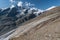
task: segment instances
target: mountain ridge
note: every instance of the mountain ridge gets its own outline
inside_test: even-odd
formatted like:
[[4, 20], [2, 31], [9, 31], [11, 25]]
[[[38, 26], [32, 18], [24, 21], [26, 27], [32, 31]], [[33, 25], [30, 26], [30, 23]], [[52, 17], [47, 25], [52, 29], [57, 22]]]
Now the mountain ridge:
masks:
[[[56, 9], [52, 9], [53, 10], [53, 12], [52, 11], [46, 11], [49, 12], [49, 13], [47, 13], [45, 12], [45, 14], [42, 15], [42, 18], [39, 20], [39, 18], [36, 19], [35, 17], [36, 21], [34, 20], [32, 22], [30, 21], [30, 23], [29, 22], [27, 24], [20, 26], [20, 28], [16, 29], [16, 31], [11, 36], [10, 40], [36, 40], [39, 39], [40, 40], [40, 38], [39, 37], [41, 37], [41, 36], [37, 36], [38, 34], [41, 30], [40, 29], [42, 29], [43, 31], [41, 32], [42, 33], [42, 36], [44, 35], [44, 29], [43, 28], [47, 29], [45, 27], [49, 27], [50, 28], [50, 25], [51, 27], [54, 27], [53, 25], [56, 25], [54, 24], [56, 22], [57, 25], [58, 20], [60, 20], [60, 12], [57, 11], [60, 11], [60, 9], [58, 9], [58, 7]], [[56, 26], [55, 27], [60, 27], [58, 26], [59, 25], [59, 22], [58, 25]], [[45, 40], [45, 39], [41, 39], [41, 40]], [[52, 30], [55, 30], [52, 28]], [[38, 22], [40, 21], [41, 23]], [[46, 40], [49, 39], [47, 38]], [[56, 10], [56, 9], [58, 9], [58, 10]], [[46, 16], [44, 17], [44, 15]], [[50, 32], [49, 29], [48, 30]], [[40, 33], [39, 35], [41, 35]], [[13, 36], [14, 34], [15, 36]], [[37, 25], [35, 26], [35, 25]], [[46, 26], [44, 27], [44, 26]], [[56, 11], [56, 12], [55, 12]], [[50, 13], [51, 12], [51, 13]], [[39, 16], [40, 17], [40, 16]], [[44, 21], [43, 21], [44, 20]], [[60, 22], [60, 21], [59, 21]], [[49, 25], [49, 26], [48, 26]], [[51, 25], [52, 25], [52, 26]], [[40, 30], [40, 31], [39, 31]], [[55, 32], [55, 31], [54, 31]], [[51, 33], [52, 33], [52, 32]], [[36, 34], [35, 33], [36, 33]], [[35, 34], [35, 35], [34, 35]], [[52, 35], [52, 34], [51, 35]], [[31, 35], [31, 36], [30, 36]], [[50, 36], [49, 36], [50, 37]], [[34, 38], [35, 37], [35, 38]], [[43, 38], [43, 37], [42, 37]]]

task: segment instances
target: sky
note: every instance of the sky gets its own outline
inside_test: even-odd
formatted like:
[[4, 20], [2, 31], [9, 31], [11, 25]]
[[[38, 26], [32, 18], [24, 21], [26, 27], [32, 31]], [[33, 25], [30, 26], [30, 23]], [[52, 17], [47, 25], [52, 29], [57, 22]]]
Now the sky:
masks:
[[[48, 8], [52, 6], [60, 6], [60, 0], [21, 0], [19, 1], [25, 2], [29, 2], [35, 5], [35, 7], [39, 8], [37, 9], [42, 9], [43, 10]], [[0, 8], [6, 8], [10, 6], [11, 4], [10, 0], [0, 0]]]

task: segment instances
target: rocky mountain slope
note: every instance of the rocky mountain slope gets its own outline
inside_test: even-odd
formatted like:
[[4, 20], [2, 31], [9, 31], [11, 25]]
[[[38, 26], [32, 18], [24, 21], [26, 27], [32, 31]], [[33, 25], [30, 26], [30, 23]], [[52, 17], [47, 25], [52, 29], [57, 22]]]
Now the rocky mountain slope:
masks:
[[[36, 16], [40, 14], [41, 12], [38, 9], [35, 9], [35, 8], [25, 8], [25, 7], [17, 6], [17, 5], [13, 7], [11, 6], [11, 7], [5, 9], [1, 9], [1, 11], [0, 11], [0, 36], [14, 29], [16, 29], [18, 27], [18, 25], [20, 25], [26, 21], [30, 20], [31, 19], [35, 18]], [[39, 12], [39, 14], [37, 12]], [[37, 15], [36, 14], [37, 13]], [[12, 7], [12, 8], [11, 7]], [[34, 13], [35, 12], [35, 13]], [[29, 18], [28, 18], [29, 17]]]
[[[23, 24], [23, 23], [27, 22], [27, 21], [32, 19], [36, 17], [41, 14], [42, 14], [42, 11], [41, 10], [34, 7], [28, 6], [25, 5], [25, 2], [22, 6], [18, 5], [20, 6], [16, 5], [18, 4], [12, 5], [9, 7], [4, 9], [0, 9], [0, 40], [5, 40], [5, 38], [12, 34], [15, 30], [17, 28]], [[18, 2], [19, 2], [19, 1], [18, 0]], [[6, 38], [6, 40], [7, 40], [7, 39]]]
[[24, 23], [19, 27], [18, 27], [14, 33], [10, 35], [10, 40], [60, 40], [60, 28], [59, 30], [60, 26], [60, 7], [56, 7], [48, 11], [43, 12], [41, 15], [35, 18], [28, 21]]
[[[4, 9], [0, 9], [0, 40], [9, 40], [10, 39], [10, 40], [48, 40], [48, 39], [51, 39], [51, 40], [59, 40], [60, 38], [59, 38], [60, 36], [59, 36], [60, 34], [59, 34], [59, 27], [60, 25], [59, 24], [60, 24], [60, 21], [59, 20], [60, 20], [60, 7], [54, 7], [54, 8], [52, 7], [52, 9], [50, 7], [49, 10], [46, 10], [44, 11], [36, 8], [32, 6], [30, 6], [31, 4], [30, 3], [23, 3], [18, 1], [17, 3], [19, 3], [19, 4], [11, 5], [12, 6]], [[45, 35], [45, 33], [47, 34]], [[51, 36], [51, 35], [53, 35]], [[56, 29], [56, 30], [55, 30]], [[50, 33], [50, 34], [49, 34]], [[47, 37], [46, 36], [47, 36]], [[46, 38], [45, 37], [46, 37]], [[42, 38], [43, 38], [43, 39]]]

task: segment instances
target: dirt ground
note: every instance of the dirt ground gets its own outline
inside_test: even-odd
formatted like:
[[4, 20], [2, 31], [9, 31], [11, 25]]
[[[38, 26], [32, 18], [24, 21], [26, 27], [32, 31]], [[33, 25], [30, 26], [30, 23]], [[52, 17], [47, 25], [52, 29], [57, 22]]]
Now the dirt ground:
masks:
[[[22, 26], [16, 30], [16, 32], [15, 32], [14, 37], [11, 40], [60, 40], [60, 15], [59, 16], [57, 14], [55, 15], [55, 14], [43, 18], [44, 18], [37, 21], [33, 21], [32, 23], [29, 23], [29, 24]], [[60, 13], [57, 13], [60, 14]], [[56, 16], [57, 15], [57, 16]], [[53, 16], [53, 17], [52, 16]]]

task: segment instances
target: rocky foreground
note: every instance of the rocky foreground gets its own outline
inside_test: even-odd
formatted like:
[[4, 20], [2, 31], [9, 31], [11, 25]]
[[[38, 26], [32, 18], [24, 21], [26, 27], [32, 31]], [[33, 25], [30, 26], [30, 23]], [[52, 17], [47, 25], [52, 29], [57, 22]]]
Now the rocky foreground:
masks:
[[22, 24], [24, 25], [22, 25], [16, 29], [16, 31], [12, 34], [10, 36], [10, 40], [60, 40], [60, 7], [55, 7], [57, 8], [54, 8], [48, 11], [43, 13], [39, 16], [35, 18], [24, 23]]

